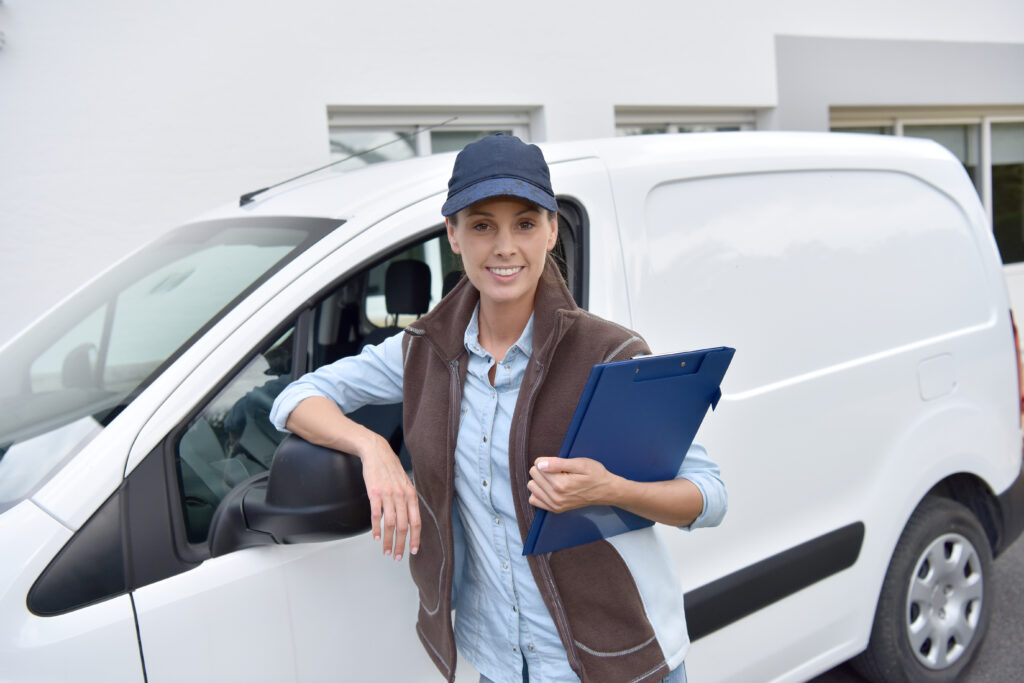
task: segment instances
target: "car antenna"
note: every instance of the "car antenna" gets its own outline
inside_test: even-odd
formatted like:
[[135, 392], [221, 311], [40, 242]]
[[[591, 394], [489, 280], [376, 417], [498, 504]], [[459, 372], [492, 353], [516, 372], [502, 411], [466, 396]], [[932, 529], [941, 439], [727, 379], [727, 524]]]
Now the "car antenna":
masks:
[[[239, 202], [240, 208], [252, 202], [256, 196], [277, 187], [349, 160], [372, 152], [399, 141], [403, 137], [396, 138], [367, 149], [353, 153], [343, 158], [263, 188], [241, 195]], [[448, 124], [458, 119], [458, 115], [441, 122], [421, 128], [412, 134], [415, 136], [428, 131]]]

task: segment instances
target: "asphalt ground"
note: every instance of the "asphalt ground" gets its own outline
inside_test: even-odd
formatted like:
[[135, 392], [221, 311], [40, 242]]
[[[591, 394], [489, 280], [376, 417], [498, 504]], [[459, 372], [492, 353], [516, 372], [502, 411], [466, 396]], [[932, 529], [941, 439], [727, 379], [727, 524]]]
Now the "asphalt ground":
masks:
[[[974, 661], [961, 678], [964, 683], [1006, 683], [1024, 680], [1024, 537], [1021, 537], [994, 562], [994, 585], [993, 610], [989, 629], [984, 642]], [[843, 665], [814, 678], [810, 683], [868, 683], [851, 666]]]

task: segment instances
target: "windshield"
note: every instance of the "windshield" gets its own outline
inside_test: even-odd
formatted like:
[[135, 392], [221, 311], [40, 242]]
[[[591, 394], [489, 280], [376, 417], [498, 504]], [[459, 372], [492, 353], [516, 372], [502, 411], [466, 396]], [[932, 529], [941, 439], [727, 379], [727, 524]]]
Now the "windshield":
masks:
[[342, 222], [323, 219], [251, 218], [204, 222], [181, 227], [141, 250], [82, 289], [0, 351], [0, 512], [31, 493], [52, 471], [92, 440], [156, 375], [237, 302], [285, 264]]

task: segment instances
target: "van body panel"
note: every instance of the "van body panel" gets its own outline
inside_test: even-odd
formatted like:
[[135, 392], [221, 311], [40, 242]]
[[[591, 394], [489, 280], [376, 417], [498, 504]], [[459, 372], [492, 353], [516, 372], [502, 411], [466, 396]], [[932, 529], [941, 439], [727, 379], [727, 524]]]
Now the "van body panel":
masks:
[[25, 597], [38, 576], [71, 536], [71, 532], [28, 499], [0, 515], [0, 546], [3, 550], [4, 561], [0, 563], [0, 611], [4, 616], [0, 621], [0, 679], [12, 681], [143, 681], [143, 674], [130, 598], [124, 595], [57, 616], [39, 617], [26, 610]]
[[[978, 259], [963, 259], [962, 252], [971, 250], [971, 236], [958, 212], [943, 212], [930, 191], [903, 175], [853, 172], [805, 172], [723, 177], [660, 185], [649, 193], [647, 219], [649, 233], [647, 267], [634, 275], [637, 296], [647, 305], [637, 309], [637, 324], [670, 338], [674, 325], [658, 309], [655, 289], [684, 292], [675, 303], [677, 316], [704, 321], [699, 344], [709, 337], [726, 335], [758, 353], [750, 362], [739, 358], [729, 377], [726, 392], [743, 392], [984, 322], [994, 314]], [[827, 191], [830, 186], [852, 194], [843, 205]], [[772, 292], [769, 300], [752, 294], [761, 286]], [[684, 252], [691, 267], [675, 268]], [[897, 226], [919, 225], [918, 235]], [[689, 207], [683, 216], [674, 215], [677, 206]], [[887, 197], [877, 196], [882, 188], [892, 193]], [[940, 271], [944, 276], [942, 284], [933, 279]], [[913, 202], [915, 188], [923, 190]]]
[[[726, 683], [747, 683], [751, 681], [805, 681], [829, 669], [863, 649], [868, 640], [862, 624], [870, 622], [873, 612], [865, 599], [857, 617], [830, 609], [833, 604], [849, 602], [850, 591], [859, 591], [861, 577], [853, 570], [836, 575], [833, 579], [815, 584], [732, 625], [694, 642], [686, 658], [688, 680], [711, 680]], [[814, 628], [807, 628], [808, 615], [813, 615]]]
[[[732, 338], [739, 352], [723, 387], [723, 404], [697, 437], [720, 458], [732, 505], [724, 525], [685, 555], [703, 559], [718, 572], [742, 570], [781, 547], [792, 546], [854, 520], [868, 527], [858, 565], [805, 590], [815, 592], [836, 589], [834, 597], [821, 599], [837, 619], [832, 642], [848, 642], [849, 655], [863, 648], [872, 624], [874, 599], [857, 604], [841, 599], [846, 589], [877, 596], [903, 525], [921, 499], [939, 480], [961, 471], [972, 471], [998, 491], [1019, 467], [1020, 433], [1007, 418], [1014, 401], [993, 402], [991, 396], [1012, 396], [1012, 355], [998, 337], [1007, 324], [999, 313], [1000, 297], [987, 276], [994, 266], [983, 261], [973, 226], [948, 196], [906, 174], [874, 171], [789, 171], [668, 181], [669, 171], [662, 169], [646, 200], [645, 238], [623, 244], [635, 250], [628, 282], [635, 297], [634, 323], [658, 349], [664, 338], [688, 348], [712, 345], [712, 339]], [[940, 355], [948, 356], [946, 389], [927, 406], [920, 395], [920, 363]], [[789, 625], [788, 640], [800, 652], [829, 628], [806, 617]], [[781, 681], [818, 674], [798, 657]], [[714, 680], [751, 680], [752, 670], [722, 676], [720, 659], [711, 657], [718, 665]], [[698, 662], [715, 635], [694, 644], [691, 658]], [[785, 658], [785, 643], [773, 642], [766, 660]], [[771, 511], [765, 515], [763, 482], [772, 482]], [[679, 324], [686, 319], [701, 320], [699, 333]], [[829, 195], [831, 182], [853, 197]], [[991, 406], [996, 417], [986, 418], [978, 404]], [[696, 586], [714, 579], [709, 572], [694, 580]], [[764, 613], [790, 609], [772, 605]]]

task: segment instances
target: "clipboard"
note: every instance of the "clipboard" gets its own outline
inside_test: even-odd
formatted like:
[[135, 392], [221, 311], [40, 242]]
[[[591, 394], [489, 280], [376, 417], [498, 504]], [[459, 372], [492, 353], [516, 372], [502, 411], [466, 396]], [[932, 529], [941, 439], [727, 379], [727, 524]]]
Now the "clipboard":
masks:
[[[595, 365], [585, 386], [557, 457], [587, 457], [600, 461], [610, 472], [634, 481], [661, 481], [674, 479], [701, 423], [709, 410], [716, 407], [721, 396], [720, 384], [736, 350], [732, 347], [717, 348], [639, 358]], [[560, 513], [537, 510], [524, 545], [523, 555], [547, 553], [653, 525], [653, 521], [614, 506], [590, 506]]]

